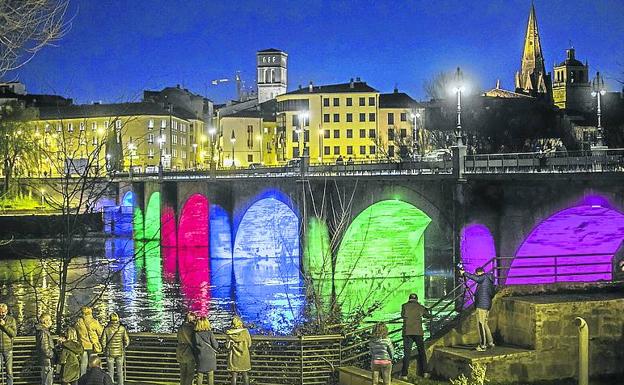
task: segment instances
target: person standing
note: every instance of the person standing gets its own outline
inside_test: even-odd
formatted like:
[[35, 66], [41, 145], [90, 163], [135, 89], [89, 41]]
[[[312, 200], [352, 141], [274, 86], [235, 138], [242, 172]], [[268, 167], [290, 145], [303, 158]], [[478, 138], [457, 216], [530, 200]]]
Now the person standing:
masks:
[[130, 342], [129, 335], [126, 328], [120, 322], [119, 315], [116, 313], [112, 313], [108, 324], [104, 329], [101, 337], [102, 347], [107, 359], [108, 372], [111, 378], [115, 378], [115, 366], [117, 369], [117, 385], [124, 385], [124, 365], [125, 351]]
[[93, 317], [92, 308], [86, 306], [81, 308], [81, 317], [79, 317], [74, 326], [77, 333], [79, 342], [82, 344], [84, 351], [81, 360], [80, 370], [82, 375], [86, 373], [87, 369], [88, 360], [91, 355], [99, 353], [103, 350], [99, 339], [103, 331], [103, 329], [99, 321]]
[[492, 299], [495, 293], [494, 276], [490, 273], [485, 273], [483, 267], [478, 267], [473, 274], [466, 272], [462, 269], [460, 270], [460, 274], [476, 282], [477, 284], [477, 288], [475, 294], [475, 303], [477, 318], [477, 323], [479, 334], [479, 344], [476, 348], [477, 351], [484, 351], [495, 346], [488, 323], [488, 318], [492, 303]]
[[372, 385], [378, 385], [380, 372], [384, 385], [388, 385], [391, 383], [392, 361], [394, 354], [393, 344], [388, 337], [388, 327], [383, 323], [379, 323], [375, 325], [369, 345], [371, 357]]
[[200, 318], [195, 325], [194, 344], [196, 354], [197, 376], [196, 385], [202, 385], [203, 383], [204, 374], [208, 374], [208, 385], [214, 385], [214, 372], [217, 368], [216, 357], [216, 352], [219, 345], [212, 331], [210, 323], [207, 318]]
[[411, 293], [409, 297], [408, 301], [402, 305], [401, 316], [403, 320], [403, 331], [402, 329], [404, 348], [404, 354], [401, 372], [401, 377], [407, 377], [412, 350], [413, 343], [415, 343], [418, 351], [418, 366], [419, 374], [425, 378], [429, 377], [427, 370], [427, 361], [424, 343], [424, 331], [422, 325], [422, 317], [432, 318], [429, 310], [418, 302], [418, 297], [416, 293]]
[[35, 325], [36, 333], [36, 349], [40, 358], [41, 372], [41, 385], [52, 385], [53, 381], [53, 372], [52, 361], [54, 354], [54, 342], [49, 330], [52, 324], [51, 317], [49, 313], [43, 313], [39, 318], [39, 323]]
[[248, 373], [251, 369], [250, 351], [249, 351], [251, 344], [251, 337], [248, 329], [244, 328], [241, 317], [235, 316], [232, 321], [232, 328], [226, 331], [227, 344], [228, 352], [227, 369], [231, 374], [231, 385], [236, 385], [239, 372], [242, 375], [244, 384], [249, 385], [249, 377]]
[[1, 363], [3, 371], [6, 375], [7, 385], [13, 385], [13, 340], [17, 333], [17, 327], [15, 319], [12, 316], [8, 315], [8, 306], [4, 303], [0, 303], [0, 353]]
[[190, 311], [186, 316], [185, 321], [178, 330], [177, 335], [176, 360], [179, 364], [180, 370], [180, 385], [192, 385], [196, 366], [194, 353], [193, 349], [194, 331], [196, 319], [195, 315]]
[[80, 376], [80, 361], [84, 350], [82, 346], [78, 341], [76, 330], [72, 327], [69, 327], [66, 331], [64, 336], [60, 338], [61, 348], [59, 356], [60, 374], [61, 385], [76, 385]]
[[106, 372], [102, 370], [101, 365], [101, 359], [95, 354], [91, 354], [88, 359], [88, 369], [86, 373], [82, 375], [78, 381], [78, 385], [113, 385], [112, 379]]

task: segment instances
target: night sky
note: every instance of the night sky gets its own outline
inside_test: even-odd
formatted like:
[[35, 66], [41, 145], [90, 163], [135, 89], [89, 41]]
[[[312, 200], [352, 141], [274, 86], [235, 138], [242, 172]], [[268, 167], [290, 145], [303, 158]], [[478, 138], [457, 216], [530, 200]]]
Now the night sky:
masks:
[[[131, 101], [140, 99], [143, 89], [155, 89], [178, 84], [219, 102], [235, 97], [235, 83], [211, 86], [211, 79], [233, 77], [238, 69], [249, 87], [255, 83], [255, 52], [273, 46], [289, 53], [289, 90], [312, 80], [316, 84], [346, 82], [357, 75], [382, 92], [390, 92], [396, 84], [417, 99], [424, 99], [423, 83], [440, 71], [449, 71], [460, 65], [468, 75], [472, 76], [480, 89], [493, 88], [498, 77], [504, 88], [513, 89], [514, 74], [519, 68], [530, 0], [351, 1], [347, 2], [304, 0], [266, 1], [154, 0], [112, 1], [108, 0], [72, 0], [73, 28], [56, 47], [47, 47], [22, 70], [7, 74], [5, 79], [25, 82], [30, 93], [57, 93], [74, 98], [75, 103]], [[535, 4], [547, 69], [551, 72], [553, 63], [562, 61], [571, 40], [581, 61], [588, 59], [592, 78], [598, 69], [607, 77], [607, 85], [612, 91], [620, 87], [614, 79], [624, 79], [624, 0], [536, 0]]]

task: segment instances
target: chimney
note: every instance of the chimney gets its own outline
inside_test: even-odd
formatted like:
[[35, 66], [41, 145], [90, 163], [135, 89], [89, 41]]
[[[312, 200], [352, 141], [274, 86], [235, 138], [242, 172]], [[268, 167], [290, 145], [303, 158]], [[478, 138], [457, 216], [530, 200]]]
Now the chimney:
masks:
[[310, 93], [314, 92], [313, 91], [313, 82], [311, 81], [310, 80], [308, 88]]
[[393, 91], [396, 95], [398, 92], [398, 84], [395, 83], [394, 89]]
[[302, 88], [302, 86], [300, 83], [298, 86], [299, 90], [303, 89]]
[[356, 77], [356, 82], [361, 82], [361, 81], [360, 77]]
[[355, 79], [351, 78], [350, 79], [349, 87], [352, 89], [354, 88], [354, 80]]

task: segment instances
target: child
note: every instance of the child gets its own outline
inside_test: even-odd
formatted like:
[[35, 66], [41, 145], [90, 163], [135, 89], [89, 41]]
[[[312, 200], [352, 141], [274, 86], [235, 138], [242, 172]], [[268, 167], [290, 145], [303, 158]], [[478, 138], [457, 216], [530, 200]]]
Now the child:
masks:
[[379, 323], [375, 325], [369, 344], [371, 356], [372, 384], [377, 385], [379, 380], [380, 372], [384, 385], [388, 385], [391, 384], [392, 363], [394, 352], [393, 344], [388, 337], [388, 331], [387, 326], [383, 323]]

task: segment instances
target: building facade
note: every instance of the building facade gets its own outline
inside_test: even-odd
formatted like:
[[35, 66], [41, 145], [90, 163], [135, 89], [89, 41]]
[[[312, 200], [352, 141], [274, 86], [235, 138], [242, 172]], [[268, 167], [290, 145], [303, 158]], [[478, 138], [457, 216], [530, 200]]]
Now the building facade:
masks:
[[67, 171], [67, 164], [72, 164], [79, 168], [88, 167], [100, 174], [108, 170], [127, 171], [132, 167], [135, 172], [156, 172], [161, 163], [164, 170], [179, 170], [203, 167], [206, 163], [202, 156], [206, 142], [203, 138], [204, 122], [192, 115], [186, 115], [180, 111], [166, 108], [159, 103], [136, 103], [79, 105], [54, 108], [40, 108], [38, 118], [31, 122], [35, 137], [42, 151], [40, 166], [32, 172], [39, 175], [58, 175]]

